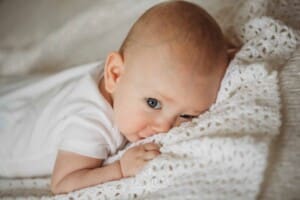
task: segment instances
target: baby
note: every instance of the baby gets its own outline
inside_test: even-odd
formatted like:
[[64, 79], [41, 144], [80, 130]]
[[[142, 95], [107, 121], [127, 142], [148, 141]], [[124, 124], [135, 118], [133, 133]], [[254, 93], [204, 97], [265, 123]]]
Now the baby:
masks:
[[[133, 142], [160, 133], [166, 133], [173, 127], [196, 117], [207, 110], [214, 103], [229, 60], [226, 43], [219, 27], [213, 18], [200, 7], [194, 4], [182, 1], [171, 1], [158, 4], [145, 12], [132, 27], [118, 52], [112, 52], [108, 55], [103, 69], [98, 65], [89, 65], [67, 70], [43, 80], [25, 85], [13, 92], [2, 92], [0, 106], [1, 117], [8, 121], [1, 126], [0, 169], [0, 176], [8, 177], [15, 176], [23, 177], [52, 174], [51, 189], [53, 193], [64, 193], [106, 182], [132, 176], [138, 173], [145, 164], [159, 155], [159, 146], [153, 143], [149, 143], [131, 148], [117, 162], [101, 167], [103, 160], [124, 146], [126, 140]], [[31, 109], [23, 110], [31, 104]]]

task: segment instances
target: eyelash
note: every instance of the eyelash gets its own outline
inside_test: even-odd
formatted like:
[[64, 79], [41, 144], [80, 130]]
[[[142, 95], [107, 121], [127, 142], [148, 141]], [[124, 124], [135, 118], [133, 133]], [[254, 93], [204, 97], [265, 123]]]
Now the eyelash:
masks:
[[187, 115], [183, 114], [185, 115], [180, 115], [181, 118], [188, 119], [192, 119], [197, 117], [198, 116]]
[[[150, 99], [152, 101], [157, 101], [157, 102], [160, 106], [161, 104], [160, 101], [154, 98], [146, 98], [146, 101], [145, 99], [147, 106], [148, 104], [148, 108], [149, 107], [153, 109], [157, 110], [161, 109], [161, 106], [160, 107], [160, 108], [155, 108], [149, 105], [149, 103]], [[198, 117], [196, 116], [195, 116], [183, 114], [184, 115], [180, 115], [181, 118], [186, 119], [192, 119]]]

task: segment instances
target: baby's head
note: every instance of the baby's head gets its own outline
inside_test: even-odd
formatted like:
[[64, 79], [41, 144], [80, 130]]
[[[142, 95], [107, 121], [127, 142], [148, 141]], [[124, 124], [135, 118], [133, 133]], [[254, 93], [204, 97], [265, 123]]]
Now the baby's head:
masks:
[[121, 133], [130, 141], [136, 141], [157, 133], [166, 132], [171, 128], [191, 119], [206, 111], [215, 101], [224, 74], [228, 63], [228, 59], [226, 51], [226, 45], [221, 31], [215, 20], [200, 7], [191, 3], [180, 1], [172, 1], [159, 4], [149, 9], [138, 19], [129, 32], [119, 51], [110, 53], [106, 59], [104, 77], [100, 84], [101, 91], [114, 110], [114, 119]]

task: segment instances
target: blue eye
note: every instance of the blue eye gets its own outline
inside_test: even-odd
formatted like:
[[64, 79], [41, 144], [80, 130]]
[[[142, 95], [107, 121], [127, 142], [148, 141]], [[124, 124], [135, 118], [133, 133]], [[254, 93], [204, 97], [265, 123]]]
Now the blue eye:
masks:
[[147, 98], [147, 100], [146, 100], [149, 107], [153, 108], [154, 109], [161, 109], [161, 107], [160, 103], [157, 99], [153, 98]]

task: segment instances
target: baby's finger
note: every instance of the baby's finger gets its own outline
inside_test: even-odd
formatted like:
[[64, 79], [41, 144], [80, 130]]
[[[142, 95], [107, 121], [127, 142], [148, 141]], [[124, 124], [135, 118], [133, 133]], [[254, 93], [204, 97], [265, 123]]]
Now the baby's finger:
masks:
[[159, 150], [160, 148], [161, 147], [157, 144], [153, 143], [147, 143], [143, 145], [144, 149], [147, 151], [155, 150]]
[[153, 150], [154, 151], [149, 151], [145, 152], [142, 156], [143, 159], [147, 161], [150, 160], [151, 160], [158, 156], [159, 154], [160, 156], [160, 152]]

